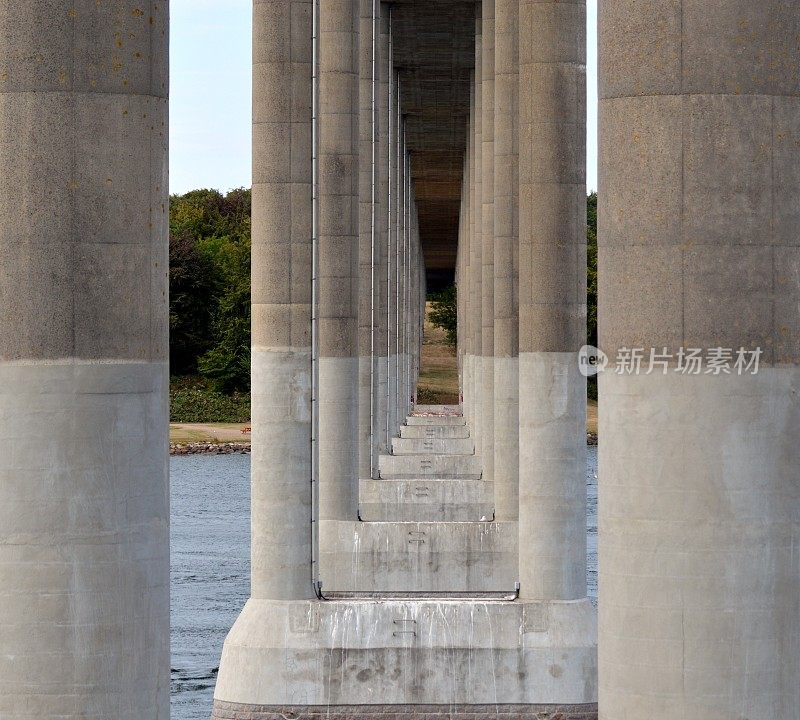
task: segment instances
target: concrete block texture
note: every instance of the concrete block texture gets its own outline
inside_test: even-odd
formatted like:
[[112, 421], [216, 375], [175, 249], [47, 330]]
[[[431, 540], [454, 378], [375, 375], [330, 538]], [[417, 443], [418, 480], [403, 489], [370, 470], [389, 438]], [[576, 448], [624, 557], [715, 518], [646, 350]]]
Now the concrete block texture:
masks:
[[[597, 624], [589, 601], [570, 603], [531, 603], [488, 601], [346, 601], [281, 603], [250, 600], [226, 640], [214, 699], [221, 710], [226, 702], [247, 705], [324, 705], [332, 709], [339, 705], [358, 705], [354, 716], [369, 715], [371, 705], [434, 704], [438, 705], [489, 704], [493, 710], [511, 703], [511, 716], [519, 718], [517, 704], [590, 705], [596, 701], [594, 632]], [[366, 632], [353, 632], [353, 628], [364, 628]]]
[[470, 435], [468, 426], [462, 425], [445, 426], [429, 425], [402, 425], [400, 431], [400, 438], [407, 439], [443, 438], [464, 439], [469, 438]]
[[600, 696], [601, 718], [626, 716], [677, 718], [700, 714], [715, 718], [771, 716], [793, 720], [800, 717], [800, 690], [796, 681], [800, 671], [800, 572], [796, 549], [800, 520], [796, 441], [800, 426], [800, 371], [796, 367], [764, 368], [757, 376], [601, 375], [600, 434], [600, 474], [599, 538], [602, 563], [600, 578]]
[[475, 450], [473, 441], [469, 438], [446, 438], [425, 437], [421, 438], [392, 438], [392, 454], [399, 455], [438, 454], [445, 455], [473, 455]]
[[167, 448], [168, 388], [168, 222], [167, 123], [169, 6], [167, 2], [65, 3], [19, 0], [0, 7], [0, 162], [4, 168], [0, 207], [0, 429], [3, 438], [0, 463], [0, 717], [19, 720], [35, 717], [86, 718], [169, 718], [169, 522]]
[[484, 481], [453, 479], [437, 480], [414, 479], [410, 480], [360, 480], [359, 517], [366, 522], [473, 522], [492, 519], [494, 502], [492, 484]]
[[311, 348], [293, 350], [254, 347], [252, 353], [252, 378], [253, 434], [251, 468], [251, 592], [253, 597], [273, 599], [303, 599], [312, 596], [310, 573], [312, 551], [310, 531], [305, 530], [311, 523], [312, 504], [309, 479], [311, 475]]
[[526, 0], [519, 4], [520, 38], [525, 37], [526, 43], [520, 42], [518, 99], [519, 107], [519, 351], [563, 353], [579, 350], [585, 338], [585, 294], [582, 290], [585, 273], [585, 153], [586, 93], [585, 2], [530, 2]]
[[586, 429], [586, 383], [579, 371], [577, 353], [521, 353], [519, 360], [520, 398], [526, 398], [519, 406], [520, 449], [519, 462], [519, 531], [521, 596], [527, 598], [575, 600], [586, 596]]
[[142, 717], [169, 719], [169, 509], [167, 475], [167, 401], [168, 371], [165, 363], [67, 361], [0, 364], [0, 429], [3, 446], [0, 458], [0, 623], [3, 651], [0, 655], [0, 716], [12, 720], [45, 717], [69, 718], [106, 717], [136, 720]]
[[425, 428], [454, 427], [466, 427], [466, 422], [464, 416], [452, 415], [410, 415], [406, 417], [405, 424], [410, 427], [420, 426]]
[[482, 466], [481, 459], [474, 454], [468, 455], [444, 455], [432, 453], [425, 454], [381, 455], [378, 460], [379, 476], [384, 479], [447, 478], [480, 479], [482, 475]]
[[513, 594], [517, 578], [517, 527], [515, 523], [471, 522], [323, 522], [320, 528], [320, 577], [326, 591], [382, 593], [380, 592], [438, 593], [488, 592]]

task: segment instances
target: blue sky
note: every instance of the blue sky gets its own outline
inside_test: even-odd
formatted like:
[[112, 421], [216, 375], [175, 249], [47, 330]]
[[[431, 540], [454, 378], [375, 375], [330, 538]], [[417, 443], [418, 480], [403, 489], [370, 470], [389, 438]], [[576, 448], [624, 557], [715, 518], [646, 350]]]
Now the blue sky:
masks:
[[[171, 0], [170, 191], [180, 193], [197, 188], [216, 188], [223, 191], [250, 184], [251, 131], [250, 126], [251, 84], [251, 0]], [[596, 42], [597, 0], [588, 0], [588, 51], [587, 84], [589, 89], [588, 108], [587, 182], [589, 189], [597, 188], [597, 94], [597, 46]]]

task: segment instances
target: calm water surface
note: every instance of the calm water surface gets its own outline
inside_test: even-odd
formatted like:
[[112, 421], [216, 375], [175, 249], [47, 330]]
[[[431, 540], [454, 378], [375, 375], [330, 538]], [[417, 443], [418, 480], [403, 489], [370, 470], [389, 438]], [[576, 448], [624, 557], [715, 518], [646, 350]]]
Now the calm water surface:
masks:
[[[172, 675], [171, 720], [209, 720], [214, 684], [224, 637], [249, 595], [249, 485], [250, 455], [202, 456], [175, 456], [171, 460], [171, 633]], [[587, 523], [587, 543], [589, 556], [588, 588], [590, 597], [596, 597], [597, 581], [597, 450], [590, 446], [587, 465], [588, 510]]]

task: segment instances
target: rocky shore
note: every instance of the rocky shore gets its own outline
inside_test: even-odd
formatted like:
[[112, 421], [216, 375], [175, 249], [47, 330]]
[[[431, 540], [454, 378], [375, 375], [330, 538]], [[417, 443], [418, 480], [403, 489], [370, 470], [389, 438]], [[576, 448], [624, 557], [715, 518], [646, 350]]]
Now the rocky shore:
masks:
[[181, 455], [194, 455], [198, 454], [213, 455], [244, 454], [248, 454], [252, 451], [250, 442], [194, 442], [190, 443], [170, 443], [170, 455], [178, 456]]
[[[183, 455], [194, 455], [198, 454], [209, 455], [248, 454], [252, 451], [250, 442], [228, 442], [224, 443], [210, 442], [195, 442], [191, 443], [170, 443], [170, 455], [178, 456]], [[598, 443], [598, 437], [596, 433], [587, 432], [587, 445], [595, 447]]]

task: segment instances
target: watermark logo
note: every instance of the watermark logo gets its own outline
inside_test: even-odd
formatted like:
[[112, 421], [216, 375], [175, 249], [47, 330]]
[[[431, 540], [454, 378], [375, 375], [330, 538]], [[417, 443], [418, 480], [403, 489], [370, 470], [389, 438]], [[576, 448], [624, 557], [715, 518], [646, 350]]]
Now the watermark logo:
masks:
[[590, 345], [584, 345], [579, 352], [579, 367], [581, 374], [585, 377], [593, 377], [605, 369], [609, 362], [609, 358], [599, 349]]
[[[705, 350], [698, 348], [680, 348], [675, 352], [671, 352], [666, 348], [633, 348], [623, 347], [618, 350], [612, 369], [616, 375], [645, 375], [674, 373], [684, 375], [754, 375], [758, 373], [763, 350], [759, 347], [753, 350], [716, 347]], [[586, 377], [591, 377], [605, 370], [610, 364], [610, 358], [597, 348], [588, 345], [581, 348], [578, 358], [580, 372]]]

